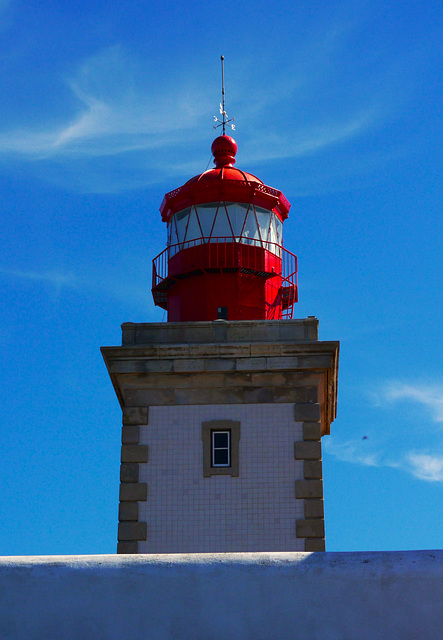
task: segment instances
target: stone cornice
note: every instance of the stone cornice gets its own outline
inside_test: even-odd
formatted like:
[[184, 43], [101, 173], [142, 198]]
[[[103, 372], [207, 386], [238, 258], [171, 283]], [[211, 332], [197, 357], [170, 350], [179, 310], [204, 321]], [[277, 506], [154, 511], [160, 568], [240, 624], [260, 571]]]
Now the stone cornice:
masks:
[[[192, 358], [197, 360], [215, 358], [251, 358], [263, 357], [268, 358], [298, 357], [301, 362], [297, 365], [301, 368], [312, 368], [312, 362], [308, 363], [308, 359], [324, 356], [326, 365], [331, 366], [331, 362], [325, 359], [338, 357], [339, 341], [320, 341], [310, 343], [281, 343], [275, 342], [215, 344], [206, 344], [202, 343], [196, 344], [185, 343], [171, 344], [156, 344], [133, 346], [101, 347], [101, 351], [108, 367], [118, 362], [134, 362], [134, 368], [137, 361], [154, 360], [170, 360]], [[293, 368], [293, 363], [287, 360], [287, 368]], [[284, 360], [280, 361], [284, 369]], [[141, 371], [135, 368], [133, 373]], [[320, 364], [321, 369], [325, 365]]]
[[[159, 342], [126, 345], [117, 347], [102, 347], [102, 353], [118, 398], [122, 407], [139, 402], [135, 398], [137, 391], [145, 390], [144, 404], [196, 404], [228, 402], [292, 402], [295, 388], [301, 385], [321, 385], [323, 397], [322, 433], [327, 434], [336, 415], [339, 341], [317, 341], [303, 342], [275, 339], [277, 331], [281, 338], [280, 326], [275, 321], [269, 327], [259, 322], [224, 323], [225, 341], [220, 334], [218, 341], [205, 343], [198, 340], [174, 343], [170, 339], [178, 333], [170, 332], [168, 324], [140, 325], [131, 325], [131, 331], [137, 332], [140, 326], [145, 334], [157, 335]], [[232, 332], [238, 328], [243, 332], [245, 325], [258, 332], [255, 340], [249, 341], [244, 338], [235, 342], [226, 342], [228, 328]], [[183, 323], [188, 332], [198, 338], [200, 331], [212, 330], [215, 323]], [[297, 325], [301, 321], [286, 321], [286, 327]], [[175, 328], [181, 331], [180, 322]]]

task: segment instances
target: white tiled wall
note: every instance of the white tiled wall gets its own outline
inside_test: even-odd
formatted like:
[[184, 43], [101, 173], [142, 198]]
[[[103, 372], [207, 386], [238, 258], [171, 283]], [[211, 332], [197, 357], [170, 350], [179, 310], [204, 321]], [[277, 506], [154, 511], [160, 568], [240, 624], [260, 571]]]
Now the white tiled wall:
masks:
[[[139, 503], [139, 520], [147, 522], [147, 541], [139, 543], [139, 553], [253, 551], [300, 551], [304, 549], [304, 540], [297, 540], [295, 533], [296, 519], [303, 518], [303, 500], [295, 500], [295, 480], [303, 478], [303, 463], [294, 459], [294, 441], [302, 439], [302, 423], [294, 422], [294, 404], [249, 404], [245, 405], [199, 405], [149, 408], [149, 424], [141, 428], [141, 443], [149, 445], [149, 463], [140, 465], [140, 482], [148, 483], [148, 501]], [[215, 419], [240, 420], [239, 477], [223, 476], [203, 477], [203, 463], [202, 422]]]

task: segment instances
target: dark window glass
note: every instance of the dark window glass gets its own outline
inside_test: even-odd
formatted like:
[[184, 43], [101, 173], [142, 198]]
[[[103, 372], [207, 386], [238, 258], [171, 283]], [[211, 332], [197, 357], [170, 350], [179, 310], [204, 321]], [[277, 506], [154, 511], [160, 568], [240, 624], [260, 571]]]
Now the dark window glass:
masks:
[[214, 448], [228, 448], [228, 433], [226, 432], [218, 432], [220, 433], [215, 432], [214, 435]]
[[229, 462], [229, 453], [227, 449], [215, 449], [214, 452], [214, 465], [221, 466], [228, 466]]

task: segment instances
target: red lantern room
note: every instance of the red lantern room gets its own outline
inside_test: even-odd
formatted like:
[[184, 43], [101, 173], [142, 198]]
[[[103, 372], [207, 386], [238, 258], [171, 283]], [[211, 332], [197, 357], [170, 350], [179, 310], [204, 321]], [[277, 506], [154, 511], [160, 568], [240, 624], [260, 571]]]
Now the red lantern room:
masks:
[[234, 139], [225, 134], [213, 140], [212, 149], [215, 167], [191, 179], [184, 185], [165, 195], [160, 211], [168, 229], [167, 248], [153, 260], [153, 295], [155, 304], [168, 311], [168, 321], [192, 321], [222, 319], [232, 320], [292, 318], [293, 306], [297, 299], [297, 286], [296, 281], [297, 257], [283, 247], [282, 228], [291, 206], [282, 192], [267, 186], [259, 178], [234, 167], [237, 145]]

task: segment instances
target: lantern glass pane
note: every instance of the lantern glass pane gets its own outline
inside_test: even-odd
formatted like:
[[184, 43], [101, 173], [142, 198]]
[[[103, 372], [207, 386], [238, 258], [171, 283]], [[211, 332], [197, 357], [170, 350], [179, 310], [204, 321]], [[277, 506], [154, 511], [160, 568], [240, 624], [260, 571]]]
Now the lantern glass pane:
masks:
[[179, 212], [175, 216], [176, 223], [177, 229], [178, 239], [179, 243], [184, 241], [185, 235], [188, 219], [190, 209], [188, 208]]
[[172, 245], [178, 243], [178, 239], [176, 229], [175, 215], [171, 220], [169, 225], [170, 243]]
[[200, 238], [201, 238], [202, 234], [200, 228], [197, 217], [194, 207], [192, 207], [189, 218], [189, 221], [186, 234], [186, 241], [194, 240]]
[[203, 234], [203, 238], [209, 238], [213, 224], [215, 214], [218, 208], [218, 203], [212, 203], [208, 204], [200, 204], [195, 207]]
[[[270, 230], [269, 241], [272, 243], [278, 244], [277, 232], [276, 227], [276, 217], [274, 213], [272, 216]], [[275, 245], [271, 245], [270, 248], [271, 251], [275, 251], [276, 249]]]
[[275, 214], [276, 228], [278, 240], [279, 245], [283, 245], [282, 231], [282, 222], [278, 216], [276, 215]]
[[243, 237], [242, 242], [248, 244], [252, 244], [256, 245], [261, 246], [260, 236], [254, 210], [250, 207], [247, 217], [243, 233]]
[[268, 239], [271, 218], [271, 212], [263, 209], [259, 207], [255, 206], [255, 208], [260, 229], [261, 237], [264, 244]]
[[229, 223], [226, 211], [224, 206], [222, 202], [219, 208], [216, 217], [213, 229], [211, 235], [212, 238], [219, 237], [227, 237], [232, 236], [232, 232]]
[[229, 203], [225, 203], [232, 229], [234, 233], [236, 240], [241, 236], [246, 216], [249, 206], [248, 204], [238, 203]]

